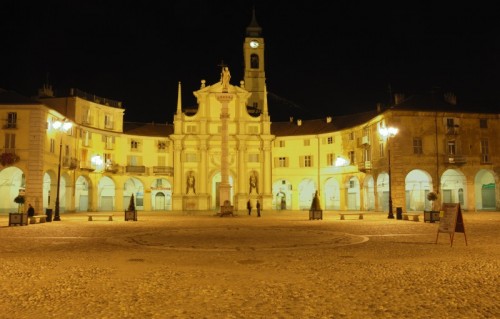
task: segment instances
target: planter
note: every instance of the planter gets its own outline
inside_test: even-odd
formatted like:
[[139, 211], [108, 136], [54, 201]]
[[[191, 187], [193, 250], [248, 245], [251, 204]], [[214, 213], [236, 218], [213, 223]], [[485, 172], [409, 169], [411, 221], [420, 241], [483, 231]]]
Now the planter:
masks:
[[134, 221], [137, 221], [137, 211], [135, 210], [126, 210], [124, 214], [124, 220], [126, 221], [130, 220]]
[[322, 216], [323, 212], [322, 210], [310, 210], [309, 213], [309, 220], [320, 219], [322, 220]]
[[430, 221], [428, 222], [433, 223], [436, 221], [440, 221], [440, 212], [438, 211], [424, 211], [424, 222]]
[[15, 225], [23, 226], [27, 226], [28, 224], [28, 218], [27, 213], [9, 213], [9, 226], [17, 226]]

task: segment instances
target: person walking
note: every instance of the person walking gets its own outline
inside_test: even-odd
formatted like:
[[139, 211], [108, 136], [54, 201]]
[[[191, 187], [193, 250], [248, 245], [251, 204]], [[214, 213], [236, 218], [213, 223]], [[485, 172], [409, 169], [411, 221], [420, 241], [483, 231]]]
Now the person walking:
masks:
[[251, 215], [252, 205], [250, 200], [250, 198], [247, 202], [248, 215], [250, 216]]
[[256, 205], [257, 213], [257, 217], [261, 217], [260, 210], [260, 206], [261, 208], [259, 200], [257, 200]]

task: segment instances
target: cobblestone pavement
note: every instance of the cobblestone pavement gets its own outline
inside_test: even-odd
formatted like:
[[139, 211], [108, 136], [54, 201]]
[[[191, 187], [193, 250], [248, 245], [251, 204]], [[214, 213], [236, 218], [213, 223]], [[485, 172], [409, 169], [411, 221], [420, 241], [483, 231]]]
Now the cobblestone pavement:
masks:
[[261, 218], [241, 212], [234, 217], [216, 217], [213, 213], [139, 212], [138, 221], [124, 221], [123, 212], [117, 212], [113, 221], [101, 218], [88, 222], [86, 214], [63, 214], [58, 222], [8, 227], [8, 217], [0, 214], [0, 318], [335, 318], [499, 318], [500, 212], [464, 212], [465, 234], [456, 232], [452, 247], [448, 234], [436, 234], [439, 224], [389, 219], [382, 213], [367, 213], [362, 221], [351, 215], [342, 221], [336, 212], [324, 212], [322, 220], [309, 220], [307, 211], [264, 211]]

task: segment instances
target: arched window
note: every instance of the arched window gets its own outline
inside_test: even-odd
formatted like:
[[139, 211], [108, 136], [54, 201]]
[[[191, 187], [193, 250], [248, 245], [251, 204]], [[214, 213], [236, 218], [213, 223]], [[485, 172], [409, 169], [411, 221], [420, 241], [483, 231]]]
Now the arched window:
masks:
[[259, 67], [259, 56], [256, 54], [252, 54], [251, 57], [251, 68], [254, 69], [258, 69]]

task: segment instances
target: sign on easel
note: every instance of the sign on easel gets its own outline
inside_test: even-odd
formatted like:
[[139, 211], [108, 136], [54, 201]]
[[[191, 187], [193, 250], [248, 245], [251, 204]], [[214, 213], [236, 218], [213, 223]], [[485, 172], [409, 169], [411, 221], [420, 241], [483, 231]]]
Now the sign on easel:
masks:
[[464, 234], [465, 242], [467, 246], [467, 242], [461, 209], [459, 203], [444, 203], [442, 207], [444, 213], [442, 217], [440, 217], [440, 222], [436, 238], [436, 243], [437, 245], [439, 233], [448, 233], [450, 238], [450, 246], [452, 246], [455, 232], [460, 232]]

